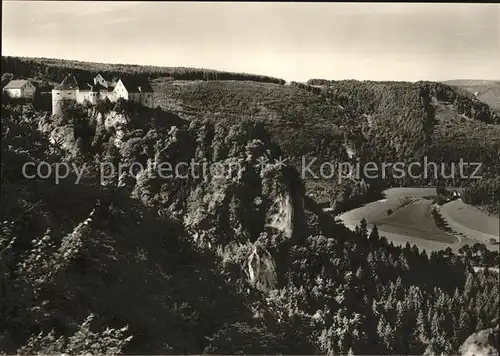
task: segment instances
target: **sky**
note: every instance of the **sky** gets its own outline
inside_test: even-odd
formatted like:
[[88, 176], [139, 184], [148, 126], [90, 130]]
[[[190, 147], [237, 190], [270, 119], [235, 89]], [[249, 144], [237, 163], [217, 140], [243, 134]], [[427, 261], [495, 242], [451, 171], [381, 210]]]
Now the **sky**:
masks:
[[434, 80], [469, 79], [500, 80], [500, 4], [488, 4], [330, 3], [282, 3], [136, 2], [2, 1], [2, 55], [69, 59], [96, 62], [206, 68], [269, 75], [292, 81], [305, 81], [310, 78], [376, 80]]

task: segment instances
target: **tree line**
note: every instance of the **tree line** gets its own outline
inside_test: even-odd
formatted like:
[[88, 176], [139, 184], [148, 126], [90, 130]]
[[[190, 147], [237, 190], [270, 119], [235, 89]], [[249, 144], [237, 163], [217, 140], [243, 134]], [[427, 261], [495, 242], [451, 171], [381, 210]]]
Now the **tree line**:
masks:
[[91, 81], [94, 76], [98, 73], [102, 73], [107, 79], [116, 78], [126, 75], [149, 78], [152, 79], [162, 77], [171, 77], [177, 80], [201, 80], [205, 81], [224, 80], [251, 81], [280, 84], [284, 84], [285, 80], [268, 76], [260, 75], [203, 69], [182, 67], [171, 67], [149, 66], [122, 64], [111, 64], [65, 60], [42, 58], [30, 58], [2, 56], [2, 72], [12, 73], [17, 78], [30, 78], [43, 80], [53, 82], [61, 82], [68, 73], [72, 73], [82, 81]]

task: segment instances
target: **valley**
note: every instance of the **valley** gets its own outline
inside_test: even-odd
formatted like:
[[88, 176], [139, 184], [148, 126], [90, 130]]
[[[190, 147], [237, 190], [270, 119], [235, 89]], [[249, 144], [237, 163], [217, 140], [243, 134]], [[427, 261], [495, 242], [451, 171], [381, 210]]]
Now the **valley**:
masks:
[[500, 99], [499, 4], [424, 3], [399, 5], [395, 3], [71, 1], [6, 0], [2, 2], [0, 221], [0, 356], [231, 355], [346, 355], [493, 356], [499, 354], [500, 290]]
[[352, 230], [358, 225], [361, 219], [365, 219], [370, 229], [376, 224], [380, 235], [397, 245], [405, 245], [407, 242], [427, 251], [436, 251], [445, 249], [449, 247], [456, 252], [464, 245], [472, 245], [476, 243], [485, 243], [492, 252], [498, 250], [498, 244], [492, 244], [490, 239], [498, 240], [498, 217], [489, 215], [463, 203], [460, 199], [449, 202], [439, 207], [439, 210], [451, 231], [446, 232], [437, 227], [431, 212], [437, 196], [436, 188], [393, 188], [383, 192], [386, 198], [343, 213], [336, 217]]
[[[35, 101], [2, 100], [2, 205], [0, 231], [0, 281], [8, 292], [0, 295], [0, 350], [15, 354], [56, 353], [81, 354], [92, 352], [100, 354], [282, 354], [456, 354], [469, 335], [494, 326], [493, 316], [498, 315], [498, 277], [489, 271], [498, 261], [498, 253], [487, 237], [495, 232], [492, 220], [474, 207], [437, 192], [445, 187], [461, 192], [465, 201], [491, 208], [496, 200], [500, 125], [497, 117], [487, 106], [440, 83], [423, 83], [339, 81], [323, 86], [289, 84], [267, 77], [225, 73], [226, 80], [216, 80], [204, 70], [143, 68], [45, 60], [1, 59], [18, 75], [35, 76], [40, 81], [55, 82], [69, 70], [89, 79], [108, 67], [108, 74], [149, 75], [158, 107], [152, 108], [121, 100], [107, 105], [68, 105], [55, 115]], [[352, 175], [342, 180], [300, 176], [302, 157], [322, 163], [420, 161], [425, 157], [450, 167], [461, 158], [483, 162], [485, 178], [472, 185], [465, 177], [394, 177], [391, 171], [381, 179]], [[224, 177], [208, 172], [166, 179], [155, 173], [154, 166], [167, 162], [175, 166], [194, 160], [212, 165], [240, 167]], [[33, 179], [22, 174], [25, 163], [65, 163], [88, 167], [77, 185], [74, 173], [57, 183], [53, 176]], [[108, 174], [104, 180], [98, 173], [102, 162], [130, 167], [138, 164], [147, 168], [137, 174]]]

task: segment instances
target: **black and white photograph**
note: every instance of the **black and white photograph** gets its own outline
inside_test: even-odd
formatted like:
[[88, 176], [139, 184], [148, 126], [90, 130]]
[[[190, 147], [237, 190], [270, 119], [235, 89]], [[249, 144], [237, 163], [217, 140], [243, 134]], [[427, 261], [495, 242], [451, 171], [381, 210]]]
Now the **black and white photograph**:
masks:
[[2, 2], [0, 246], [0, 355], [336, 355], [497, 356], [500, 351], [500, 257], [500, 3], [481, 3], [65, 1], [7, 0]]

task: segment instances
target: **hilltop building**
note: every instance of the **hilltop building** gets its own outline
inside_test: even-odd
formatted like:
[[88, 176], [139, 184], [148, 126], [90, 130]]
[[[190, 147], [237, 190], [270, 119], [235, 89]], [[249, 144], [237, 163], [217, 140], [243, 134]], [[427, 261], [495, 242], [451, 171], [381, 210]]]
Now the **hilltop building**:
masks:
[[109, 91], [113, 91], [113, 86], [112, 82], [107, 82], [101, 74], [98, 74], [94, 79], [94, 84], [99, 84], [103, 87], [109, 90]]
[[36, 87], [28, 80], [12, 80], [3, 88], [3, 92], [11, 98], [34, 98], [36, 90]]
[[132, 78], [120, 78], [116, 84], [113, 91], [116, 95], [116, 99], [121, 98], [135, 102], [139, 103], [147, 107], [153, 107], [153, 90], [148, 81], [143, 82]]
[[116, 83], [108, 82], [100, 73], [95, 77], [92, 84], [79, 85], [75, 77], [69, 74], [60, 84], [56, 85], [52, 91], [52, 110], [54, 114], [60, 112], [62, 102], [68, 100], [75, 101], [81, 104], [88, 103], [95, 105], [102, 100], [108, 99], [112, 102], [116, 102], [120, 98], [126, 100], [135, 102], [148, 107], [153, 108], [153, 91], [148, 81], [132, 78], [120, 78]]

